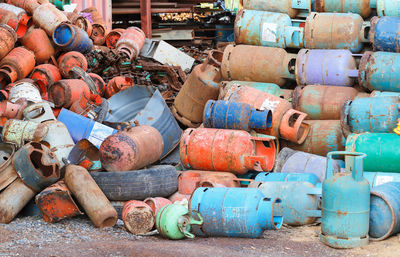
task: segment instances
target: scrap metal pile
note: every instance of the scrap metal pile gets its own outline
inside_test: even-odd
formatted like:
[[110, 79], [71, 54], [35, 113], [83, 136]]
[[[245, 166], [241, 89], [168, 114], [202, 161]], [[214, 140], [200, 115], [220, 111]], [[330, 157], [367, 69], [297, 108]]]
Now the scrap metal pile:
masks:
[[[96, 8], [68, 13], [62, 11], [63, 6], [36, 0], [9, 0], [0, 4], [0, 66], [2, 142], [0, 146], [0, 223], [10, 223], [32, 199], [44, 220], [50, 223], [86, 214], [97, 228], [114, 226], [119, 218], [123, 220], [127, 230], [134, 234], [146, 234], [156, 229], [161, 236], [171, 239], [199, 236], [261, 237], [265, 230], [279, 229], [283, 223], [292, 226], [321, 223], [320, 241], [334, 248], [350, 248], [367, 244], [369, 240], [381, 240], [400, 232], [400, 161], [400, 34], [399, 1], [370, 1], [357, 0], [338, 1], [245, 0], [235, 20], [235, 44], [228, 44], [224, 51], [210, 50], [203, 62], [192, 68], [195, 58], [201, 60], [204, 53], [185, 47], [179, 50], [164, 42], [147, 40], [138, 27], [108, 31]], [[370, 18], [372, 10], [379, 15]]]

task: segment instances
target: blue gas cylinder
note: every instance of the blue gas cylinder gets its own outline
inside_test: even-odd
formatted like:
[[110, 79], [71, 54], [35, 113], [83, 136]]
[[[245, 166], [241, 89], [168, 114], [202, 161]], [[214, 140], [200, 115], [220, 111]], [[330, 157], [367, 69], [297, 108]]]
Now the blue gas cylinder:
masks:
[[[400, 15], [400, 0], [376, 0], [377, 12], [378, 16], [394, 16], [399, 17]], [[374, 2], [375, 0], [371, 1]]]
[[279, 229], [283, 222], [282, 216], [278, 216], [274, 213], [275, 205], [281, 203], [280, 199], [270, 199], [264, 196], [260, 190], [255, 188], [207, 188], [201, 187], [196, 189], [192, 195], [190, 203], [190, 210], [199, 212], [203, 219], [203, 225], [199, 226], [197, 225], [192, 227], [193, 233], [199, 236], [211, 236], [256, 238], [261, 236], [264, 230]]
[[64, 51], [77, 51], [82, 53], [86, 53], [91, 51], [93, 47], [93, 41], [90, 39], [88, 34], [83, 30], [77, 26], [67, 23], [60, 23], [55, 29], [52, 36], [54, 43], [60, 48]]
[[370, 185], [371, 189], [378, 186], [388, 183], [393, 182], [400, 182], [400, 173], [382, 172], [369, 172], [365, 171], [363, 174], [363, 175], [368, 181]]
[[[368, 182], [363, 176], [363, 160], [367, 154], [352, 152], [338, 151], [328, 153], [327, 158], [327, 174], [322, 189], [322, 220], [320, 240], [327, 245], [334, 248], [352, 248], [368, 244], [369, 215], [370, 207], [370, 187]], [[342, 155], [346, 156], [346, 171], [333, 175], [332, 162], [332, 156]]]
[[395, 52], [400, 52], [400, 17], [381, 17], [378, 21], [375, 26], [373, 41], [374, 48], [376, 51]]
[[321, 186], [321, 182], [318, 177], [315, 174], [311, 173], [279, 173], [261, 172], [256, 176], [254, 180], [258, 182], [306, 182], [310, 183], [315, 186]]
[[94, 121], [85, 117], [63, 108], [57, 118], [61, 122], [66, 126], [72, 138], [75, 143], [83, 139], [87, 139], [89, 141], [98, 148], [99, 148], [102, 142], [109, 136], [116, 133], [117, 130]]
[[251, 107], [251, 105], [245, 103], [241, 103], [219, 100], [215, 101], [213, 100], [209, 100], [206, 105], [204, 110], [203, 117], [203, 121], [204, 127], [209, 128], [234, 129], [244, 130], [248, 131], [252, 129], [258, 129], [265, 130], [272, 126], [272, 114], [271, 110], [267, 109], [262, 111], [259, 111]]

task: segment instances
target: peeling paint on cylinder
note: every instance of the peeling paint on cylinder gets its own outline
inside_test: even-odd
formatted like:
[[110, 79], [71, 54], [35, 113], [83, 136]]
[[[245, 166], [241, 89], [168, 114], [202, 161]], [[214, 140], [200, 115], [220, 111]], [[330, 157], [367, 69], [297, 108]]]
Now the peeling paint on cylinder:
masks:
[[243, 9], [260, 10], [274, 12], [282, 13], [286, 13], [292, 18], [296, 17], [300, 12], [309, 12], [311, 9], [311, 0], [271, 0], [267, 1], [261, 0], [243, 0]]
[[116, 76], [109, 81], [105, 89], [104, 97], [108, 99], [119, 92], [134, 86], [134, 83], [132, 79], [133, 78], [121, 76]]
[[25, 99], [31, 103], [35, 103], [43, 101], [41, 97], [39, 89], [37, 88], [35, 84], [28, 82], [23, 82], [22, 80], [19, 82], [14, 83], [14, 86], [10, 89], [8, 98], [10, 102], [15, 103], [19, 100], [21, 99]]
[[74, 102], [79, 100], [82, 95], [89, 98], [91, 94], [90, 90], [88, 86], [84, 81], [77, 79], [64, 79], [66, 80], [61, 80], [57, 82], [50, 86], [48, 90], [48, 94], [49, 100], [54, 103], [55, 107], [60, 107], [69, 108]]
[[132, 200], [127, 202], [126, 202], [123, 208], [122, 215], [122, 219], [128, 231], [135, 235], [140, 234], [145, 234], [149, 232], [153, 228], [155, 224], [155, 217], [151, 208], [151, 207], [142, 201]]
[[37, 8], [36, 9], [33, 14], [33, 19], [36, 25], [37, 25], [44, 30], [45, 30], [48, 36], [51, 37], [54, 31], [59, 24], [63, 22], [68, 22], [68, 18], [64, 15], [62, 11], [58, 10], [54, 5], [49, 3], [46, 3], [41, 5]]
[[377, 2], [377, 12], [378, 16], [394, 16], [399, 17], [400, 15], [400, 0], [376, 0]]
[[21, 41], [22, 45], [26, 47], [28, 49], [34, 52], [36, 61], [37, 65], [38, 64], [46, 63], [51, 57], [55, 55], [55, 50], [45, 31], [39, 28], [34, 28], [32, 27], [21, 39]]
[[5, 24], [0, 24], [0, 60], [2, 59], [13, 49], [15, 44], [17, 40], [17, 36], [15, 32], [12, 28]]
[[266, 93], [287, 99], [283, 96], [287, 95], [286, 91], [290, 91], [291, 92], [292, 90], [281, 89], [278, 85], [271, 83], [252, 82], [250, 81], [224, 81], [220, 83], [220, 90], [225, 90], [225, 91], [234, 86], [245, 86], [257, 89]]
[[35, 56], [33, 52], [23, 47], [17, 47], [10, 51], [7, 56], [2, 59], [0, 63], [0, 85], [4, 86], [10, 83], [26, 78], [33, 69], [35, 65]]
[[40, 142], [45, 138], [48, 133], [48, 127], [44, 124], [34, 122], [11, 119], [7, 121], [2, 130], [2, 139], [6, 142], [15, 144], [20, 148], [25, 142], [29, 141]]
[[129, 61], [130, 61], [136, 58], [139, 54], [144, 45], [146, 36], [142, 30], [136, 27], [129, 27], [124, 31], [119, 39], [116, 44], [116, 49], [119, 54], [126, 57]]
[[374, 50], [378, 51], [393, 52], [400, 52], [400, 17], [382, 17], [378, 19], [378, 20], [373, 30], [374, 34], [372, 42], [374, 47]]
[[[189, 129], [185, 130], [181, 138], [180, 147], [180, 156], [182, 164], [185, 168], [203, 170], [212, 170], [230, 172], [237, 174], [246, 174], [249, 170], [266, 171], [271, 171], [274, 165], [276, 152], [276, 146], [273, 138], [258, 137], [254, 137], [245, 131], [237, 130], [213, 129], [209, 128], [200, 128], [196, 129]], [[217, 158], [211, 158], [214, 156], [220, 156]]]
[[42, 97], [44, 96], [48, 97], [47, 92], [49, 87], [50, 87], [55, 83], [61, 80], [61, 76], [60, 71], [55, 65], [49, 64], [42, 64], [35, 67], [32, 72], [30, 78], [35, 81], [35, 83], [39, 85]]
[[84, 55], [79, 52], [73, 51], [72, 51], [61, 55], [57, 60], [60, 71], [63, 78], [69, 78], [71, 77], [70, 72], [75, 66], [77, 66], [84, 70], [86, 73], [88, 66], [87, 60]]
[[114, 29], [108, 33], [105, 40], [106, 40], [106, 43], [107, 47], [111, 49], [115, 49], [118, 41], [121, 37], [122, 35], [125, 31], [125, 29], [119, 28], [115, 29]]
[[367, 18], [370, 16], [371, 12], [371, 6], [370, 2], [375, 1], [373, 0], [339, 0], [341, 1], [333, 0], [315, 0], [314, 7], [315, 7], [315, 11], [319, 12], [323, 12], [346, 13], [356, 13], [361, 15], [362, 17]]

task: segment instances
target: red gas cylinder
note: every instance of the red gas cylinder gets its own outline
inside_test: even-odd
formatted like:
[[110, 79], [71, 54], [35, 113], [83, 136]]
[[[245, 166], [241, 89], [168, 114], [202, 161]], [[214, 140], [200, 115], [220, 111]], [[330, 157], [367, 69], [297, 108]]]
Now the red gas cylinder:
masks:
[[157, 161], [161, 156], [164, 146], [163, 138], [158, 130], [147, 125], [137, 126], [138, 127], [129, 128], [125, 131], [121, 131], [106, 138], [102, 143], [100, 147], [100, 159], [103, 166], [107, 171], [127, 171], [140, 169]]
[[125, 203], [122, 213], [122, 219], [127, 229], [133, 234], [144, 234], [150, 231], [153, 227], [155, 223], [155, 217], [151, 208], [151, 207], [142, 201], [131, 200]]
[[257, 89], [250, 87], [238, 85], [234, 85], [225, 90], [221, 90], [220, 99], [228, 101], [241, 102], [246, 103], [259, 110], [269, 109], [273, 112], [272, 128], [258, 132], [267, 134], [278, 137], [300, 144], [304, 142], [310, 130], [310, 125], [304, 122], [307, 114], [293, 109], [291, 104], [286, 100], [276, 96], [269, 94]]
[[66, 80], [61, 80], [55, 83], [49, 88], [48, 93], [49, 100], [53, 102], [56, 107], [60, 107], [69, 108], [74, 102], [79, 100], [82, 95], [89, 98], [91, 94], [90, 90], [88, 86], [84, 81], [77, 79], [68, 79]]
[[90, 37], [93, 40], [93, 44], [98, 45], [104, 45], [105, 41], [106, 41], [107, 31], [104, 25], [100, 24], [92, 24], [92, 33]]
[[133, 86], [134, 84], [132, 79], [128, 77], [120, 76], [116, 76], [118, 77], [115, 77], [109, 81], [106, 87], [104, 95], [107, 99], [119, 92], [129, 88]]
[[88, 64], [86, 59], [84, 55], [79, 52], [73, 51], [65, 53], [58, 58], [58, 63], [61, 74], [63, 78], [71, 78], [70, 74], [69, 74], [73, 67], [77, 66], [81, 68], [86, 72], [88, 67]]
[[8, 53], [6, 57], [1, 60], [0, 65], [0, 85], [3, 87], [8, 84], [23, 79], [28, 76], [33, 69], [35, 65], [35, 56], [33, 52], [23, 47], [17, 47], [12, 50]]
[[103, 96], [104, 92], [105, 92], [106, 84], [104, 80], [98, 75], [94, 73], [88, 73], [89, 77], [92, 79], [96, 86], [100, 96]]
[[31, 79], [35, 81], [35, 83], [39, 85], [42, 97], [46, 95], [47, 97], [47, 91], [49, 87], [60, 80], [61, 80], [61, 75], [59, 69], [55, 66], [51, 64], [42, 64], [37, 66], [36, 66], [32, 72], [31, 77]]
[[21, 42], [23, 46], [24, 46], [28, 49], [34, 52], [36, 60], [36, 63], [41, 64], [46, 62], [55, 54], [55, 50], [49, 38], [44, 30], [39, 28], [32, 28], [28, 30], [28, 32], [21, 38]]
[[124, 32], [116, 44], [116, 48], [119, 54], [125, 57], [130, 61], [138, 56], [145, 42], [145, 37], [146, 39], [144, 32], [140, 29], [136, 27], [128, 27]]
[[184, 167], [187, 168], [202, 170], [210, 170], [230, 172], [237, 174], [246, 174], [249, 170], [264, 171], [270, 171], [274, 166], [276, 151], [276, 146], [273, 138], [257, 137], [253, 137], [247, 131], [233, 130], [202, 128], [195, 129], [191, 128], [184, 131], [180, 143], [180, 158]]
[[0, 24], [0, 38], [1, 42], [0, 53], [0, 60], [6, 56], [14, 47], [15, 44], [17, 40], [17, 36], [14, 30], [9, 26], [4, 24]]
[[106, 45], [111, 49], [115, 49], [117, 43], [120, 38], [125, 31], [125, 29], [117, 28], [118, 29], [114, 29], [108, 33], [105, 40], [106, 40]]

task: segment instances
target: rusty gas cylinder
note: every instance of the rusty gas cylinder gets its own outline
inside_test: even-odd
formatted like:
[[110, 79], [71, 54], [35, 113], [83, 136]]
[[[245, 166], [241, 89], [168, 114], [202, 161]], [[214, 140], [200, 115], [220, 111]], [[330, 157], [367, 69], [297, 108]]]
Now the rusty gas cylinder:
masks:
[[108, 33], [105, 40], [106, 40], [106, 44], [108, 48], [113, 49], [115, 49], [117, 43], [120, 38], [125, 31], [125, 29], [119, 28], [115, 29], [114, 29]]
[[158, 212], [159, 212], [161, 208], [165, 206], [165, 205], [172, 204], [172, 202], [168, 199], [161, 197], [154, 197], [149, 198], [146, 198], [143, 202], [147, 204], [152, 210], [154, 216], [155, 218]]
[[86, 169], [82, 167], [75, 165], [69, 165], [66, 167], [65, 178], [65, 183], [69, 189], [78, 201], [95, 226], [100, 228], [107, 227], [111, 227], [115, 225], [117, 221], [118, 217], [117, 213], [115, 209], [99, 187]]
[[245, 86], [235, 85], [228, 88], [227, 90], [221, 89], [220, 98], [227, 101], [241, 102], [249, 104], [254, 108], [261, 110], [268, 109], [272, 111], [272, 129], [260, 130], [257, 132], [268, 134], [277, 137], [281, 137], [299, 144], [303, 143], [310, 129], [308, 124], [303, 121], [307, 116], [307, 114], [292, 109], [292, 105], [286, 100], [276, 96], [266, 93], [255, 88]]
[[55, 54], [55, 50], [52, 44], [45, 31], [39, 28], [33, 28], [33, 26], [31, 30], [30, 28], [27, 33], [21, 38], [21, 42], [23, 46], [30, 50], [34, 52], [36, 60], [36, 63], [41, 64], [46, 62]]
[[122, 219], [126, 227], [131, 233], [135, 235], [140, 234], [144, 234], [150, 231], [153, 227], [155, 223], [155, 217], [151, 208], [151, 207], [142, 201], [131, 200], [125, 203], [122, 213]]
[[[361, 15], [362, 17], [367, 18], [371, 15], [371, 8], [377, 8], [377, 0], [343, 0], [339, 1], [333, 0], [314, 0], [313, 4], [315, 8], [315, 11], [319, 12], [342, 13], [356, 13]], [[378, 16], [383, 16], [382, 14]]]
[[0, 60], [4, 58], [14, 47], [15, 44], [17, 40], [17, 36], [14, 30], [9, 26], [5, 24], [0, 24]]
[[13, 144], [4, 143], [0, 143], [0, 158], [1, 156], [0, 163], [0, 192], [18, 178], [18, 176], [12, 163], [12, 161], [15, 151], [15, 145]]
[[99, 12], [95, 6], [91, 6], [81, 11], [82, 13], [86, 13], [90, 14], [90, 17], [92, 21], [92, 23], [96, 24], [100, 24], [105, 25], [105, 22], [102, 16]]
[[[211, 170], [230, 172], [237, 174], [246, 174], [249, 170], [264, 171], [270, 171], [274, 166], [276, 151], [276, 146], [273, 137], [254, 137], [245, 131], [220, 129], [202, 128], [194, 129], [190, 128], [185, 130], [181, 138], [180, 147], [180, 156], [182, 164], [185, 168], [204, 170]], [[213, 158], [213, 156], [218, 156], [218, 158]]]
[[340, 112], [342, 107], [348, 100], [352, 100], [356, 98], [369, 97], [368, 93], [359, 92], [355, 88], [351, 87], [316, 85], [310, 85], [306, 86], [299, 86], [294, 90], [292, 103], [294, 108], [295, 109], [308, 114], [310, 120], [336, 120], [340, 119]]
[[122, 56], [126, 58], [130, 61], [136, 58], [139, 54], [141, 50], [144, 45], [146, 36], [142, 30], [136, 27], [129, 27], [123, 32], [121, 36], [117, 42], [115, 47], [116, 47], [118, 53]]
[[6, 100], [0, 102], [0, 117], [5, 117], [9, 119], [22, 119], [23, 112], [25, 108], [28, 104], [28, 101], [24, 98], [20, 98], [14, 103], [12, 103]]
[[109, 81], [105, 89], [104, 94], [105, 98], [109, 98], [115, 94], [119, 92], [129, 88], [133, 86], [134, 84], [133, 80], [129, 77], [122, 76], [118, 76], [116, 77], [115, 77]]
[[10, 51], [7, 56], [2, 59], [0, 63], [0, 85], [4, 87], [4, 86], [8, 84], [24, 78], [28, 76], [33, 69], [35, 65], [35, 56], [33, 52], [23, 47], [17, 47]]
[[34, 12], [40, 5], [37, 1], [38, 0], [8, 0], [8, 3], [21, 8], [25, 10], [27, 13], [32, 15]]
[[217, 100], [219, 92], [219, 83], [221, 80], [220, 68], [222, 57], [222, 53], [219, 51], [211, 51], [205, 61], [201, 64], [196, 66], [190, 74], [178, 94], [171, 109], [175, 117], [183, 124], [190, 127], [198, 127], [202, 121], [204, 108], [208, 100]]
[[137, 127], [129, 128], [126, 131], [122, 131], [108, 137], [104, 140], [100, 147], [100, 159], [103, 166], [107, 171], [122, 171], [137, 170], [153, 163], [161, 157], [164, 145], [163, 138], [157, 129], [146, 125], [138, 126]]
[[100, 24], [92, 24], [92, 33], [90, 36], [90, 37], [92, 40], [94, 45], [100, 45], [98, 46], [104, 45], [106, 39], [107, 31], [104, 25]]
[[311, 128], [310, 132], [303, 144], [298, 145], [288, 141], [284, 140], [280, 140], [281, 147], [288, 147], [297, 150], [322, 156], [326, 156], [328, 152], [335, 151], [343, 151], [345, 148], [345, 139], [343, 134], [341, 125], [340, 120], [310, 120], [306, 122], [308, 122]]
[[52, 85], [60, 80], [61, 80], [61, 76], [60, 71], [55, 65], [49, 64], [42, 64], [35, 67], [32, 72], [30, 78], [34, 80], [37, 85], [39, 85], [42, 97], [45, 96], [47, 97], [48, 89]]
[[92, 33], [92, 25], [89, 21], [89, 20], [82, 16], [74, 12], [67, 12], [63, 14], [65, 14], [72, 24], [77, 26], [83, 30], [90, 36]]
[[0, 8], [0, 23], [9, 25], [16, 33], [17, 37], [20, 38], [25, 35], [26, 31], [27, 31], [28, 27], [30, 27], [32, 23], [32, 19], [28, 16], [26, 14], [21, 16], [19, 20], [17, 16], [13, 11], [2, 8]]
[[73, 51], [72, 51], [61, 55], [57, 60], [60, 71], [63, 78], [71, 78], [70, 71], [76, 66], [82, 68], [86, 73], [88, 66], [87, 60], [84, 55], [79, 52]]
[[62, 11], [58, 10], [53, 4], [48, 3], [40, 5], [38, 8], [37, 7], [33, 14], [33, 19], [36, 25], [37, 25], [44, 30], [45, 30], [48, 36], [51, 37], [54, 31], [59, 24], [63, 22], [67, 22], [68, 18], [64, 15]]
[[46, 188], [40, 193], [35, 197], [35, 202], [41, 213], [44, 220], [49, 223], [54, 223], [60, 221], [64, 219], [71, 218], [75, 216], [83, 214], [78, 207], [73, 199], [71, 194], [69, 190], [66, 186], [64, 181], [60, 181]]
[[82, 95], [88, 98], [90, 97], [91, 93], [88, 86], [84, 81], [77, 79], [64, 79], [66, 80], [61, 80], [53, 84], [48, 90], [49, 100], [53, 102], [56, 107], [60, 107], [69, 108], [74, 102], [79, 100]]
[[94, 84], [95, 84], [99, 94], [99, 96], [103, 96], [105, 92], [106, 88], [106, 84], [102, 77], [94, 73], [88, 73], [89, 77], [93, 80]]
[[296, 54], [288, 54], [284, 49], [278, 48], [243, 45], [228, 45], [224, 51], [221, 67], [221, 75], [224, 80], [230, 80], [253, 81], [269, 83], [274, 83], [281, 86], [285, 83], [287, 79], [295, 80], [295, 72]]
[[19, 147], [20, 147], [26, 143], [31, 141], [38, 142], [42, 141], [47, 135], [49, 131], [47, 125], [29, 121], [18, 120], [14, 119], [9, 119], [5, 124], [2, 130], [2, 138], [4, 142], [12, 143]]

